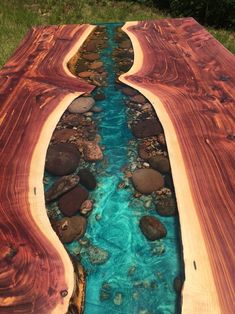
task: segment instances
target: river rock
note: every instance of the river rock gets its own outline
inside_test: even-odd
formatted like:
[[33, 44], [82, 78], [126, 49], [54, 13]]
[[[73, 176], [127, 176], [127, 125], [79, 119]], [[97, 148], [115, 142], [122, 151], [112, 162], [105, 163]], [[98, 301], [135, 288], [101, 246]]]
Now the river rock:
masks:
[[85, 215], [91, 211], [93, 207], [93, 202], [91, 200], [87, 200], [83, 202], [81, 206], [80, 211], [81, 214]]
[[173, 216], [177, 214], [177, 205], [175, 199], [172, 197], [162, 197], [157, 200], [156, 209], [159, 215], [164, 216]]
[[88, 70], [88, 65], [83, 62], [80, 62], [80, 60], [76, 68], [77, 73], [83, 72]]
[[123, 302], [123, 297], [122, 293], [118, 292], [114, 294], [116, 295], [115, 296], [113, 300], [114, 304], [120, 306]]
[[98, 144], [94, 141], [87, 141], [83, 143], [84, 160], [87, 161], [98, 161], [102, 159], [103, 159], [103, 154], [101, 149]]
[[83, 115], [81, 114], [69, 114], [63, 117], [62, 118], [62, 123], [65, 125], [76, 127], [79, 126], [79, 125], [84, 123], [85, 119]]
[[70, 218], [66, 217], [56, 222], [52, 225], [54, 229], [62, 243], [69, 243], [75, 240], [82, 238], [85, 233], [87, 224], [86, 218], [81, 216], [75, 216]]
[[58, 179], [45, 193], [45, 198], [47, 202], [49, 202], [56, 199], [57, 198], [70, 190], [76, 186], [79, 182], [79, 177], [75, 175], [67, 175], [69, 176], [64, 176]]
[[165, 226], [156, 218], [152, 216], [143, 216], [140, 220], [140, 221], [139, 225], [142, 232], [148, 240], [153, 241], [160, 239], [166, 236], [167, 232]]
[[159, 156], [154, 156], [149, 159], [149, 161], [148, 161], [152, 168], [159, 171], [160, 172], [164, 174], [170, 172], [170, 164], [169, 159], [161, 155], [157, 155]]
[[106, 251], [105, 250], [93, 245], [90, 245], [87, 250], [86, 252], [88, 256], [90, 263], [95, 265], [99, 265], [103, 264], [107, 261], [109, 257], [109, 253]]
[[147, 102], [147, 100], [143, 95], [139, 94], [137, 95], [136, 95], [132, 97], [131, 96], [131, 101], [136, 103], [143, 104]]
[[90, 63], [90, 67], [89, 65], [90, 69], [94, 70], [97, 69], [101, 68], [103, 66], [103, 62], [101, 61], [97, 61], [93, 62], [91, 65]]
[[119, 44], [120, 49], [121, 48], [124, 49], [128, 49], [132, 47], [131, 41], [129, 40], [125, 40], [123, 41]]
[[96, 180], [94, 175], [87, 169], [81, 169], [80, 171], [79, 169], [78, 175], [80, 179], [80, 183], [86, 188], [90, 190], [92, 190], [96, 188]]
[[80, 159], [80, 154], [75, 145], [74, 145], [70, 143], [61, 143], [50, 146], [49, 147], [47, 151], [45, 167], [46, 171], [54, 175], [61, 176], [67, 175], [70, 174], [75, 171], [78, 166]]
[[69, 129], [66, 128], [62, 129], [56, 129], [53, 134], [52, 136], [52, 140], [56, 142], [66, 142], [73, 138], [76, 138], [78, 136], [78, 132], [76, 130], [72, 129]]
[[138, 146], [138, 153], [139, 157], [145, 160], [148, 160], [151, 156], [151, 150], [148, 149], [148, 145], [150, 144], [144, 142], [140, 142]]
[[95, 100], [91, 97], [78, 97], [69, 105], [68, 110], [71, 113], [84, 113], [88, 111], [94, 106], [95, 102]]
[[87, 71], [82, 71], [84, 72], [79, 72], [78, 75], [79, 77], [84, 78], [88, 78], [92, 76], [93, 74], [93, 72]]
[[99, 54], [97, 53], [86, 53], [88, 54], [83, 54], [83, 56], [82, 57], [86, 60], [90, 61], [94, 61], [100, 58]]
[[72, 216], [78, 212], [80, 208], [84, 201], [88, 198], [89, 194], [87, 190], [80, 186], [78, 186], [73, 189], [62, 196], [59, 200], [58, 204], [61, 211], [64, 215], [69, 217]]
[[112, 288], [109, 283], [105, 282], [102, 285], [102, 287], [100, 293], [100, 301], [104, 301], [110, 299], [112, 295]]
[[134, 89], [129, 87], [125, 87], [121, 89], [124, 94], [128, 96], [134, 96], [138, 94], [138, 92]]
[[134, 186], [138, 192], [145, 194], [149, 194], [162, 188], [164, 184], [164, 180], [162, 176], [158, 171], [151, 169], [138, 169], [133, 172], [132, 179]]
[[139, 121], [135, 124], [134, 125], [133, 123], [131, 128], [134, 136], [138, 138], [142, 138], [149, 137], [159, 134], [162, 130], [161, 124], [155, 119], [148, 119], [140, 121]]

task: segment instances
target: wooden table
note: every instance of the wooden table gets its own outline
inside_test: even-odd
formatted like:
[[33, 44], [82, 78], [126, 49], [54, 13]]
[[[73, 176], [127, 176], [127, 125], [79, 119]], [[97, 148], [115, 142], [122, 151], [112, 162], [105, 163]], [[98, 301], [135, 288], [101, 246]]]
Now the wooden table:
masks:
[[[220, 44], [203, 28], [191, 18], [169, 19], [145, 22], [127, 22], [122, 29], [130, 36], [134, 49], [135, 61], [130, 71], [120, 77], [121, 81], [137, 89], [151, 101], [163, 126], [168, 146], [180, 218], [186, 278], [182, 293], [182, 312], [186, 314], [197, 313], [234, 313], [235, 305], [235, 236], [234, 229], [235, 195], [234, 191], [235, 181], [234, 171], [235, 159], [234, 101], [235, 91], [235, 57]], [[1, 170], [0, 193], [0, 313], [66, 313], [74, 285], [73, 267], [65, 250], [50, 225], [44, 204], [43, 175], [46, 151], [53, 131], [61, 115], [74, 98], [86, 92], [91, 92], [94, 87], [83, 82], [71, 74], [67, 67], [68, 60], [74, 55], [95, 26], [87, 25], [67, 25], [32, 28], [14, 54], [0, 72], [0, 164]]]

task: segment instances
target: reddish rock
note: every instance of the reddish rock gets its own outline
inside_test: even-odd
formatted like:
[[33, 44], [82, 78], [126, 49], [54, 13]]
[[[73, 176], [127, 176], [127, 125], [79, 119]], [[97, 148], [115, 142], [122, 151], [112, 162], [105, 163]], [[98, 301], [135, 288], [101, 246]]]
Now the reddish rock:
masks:
[[153, 241], [160, 239], [166, 236], [167, 232], [167, 231], [164, 225], [156, 218], [152, 216], [143, 216], [140, 220], [140, 221], [139, 225], [142, 232], [148, 240]]
[[89, 195], [88, 191], [80, 186], [78, 186], [76, 187], [67, 193], [62, 196], [59, 200], [58, 204], [61, 211], [64, 215], [69, 217], [75, 215], [79, 210], [83, 202], [87, 199]]
[[85, 218], [81, 216], [75, 216], [70, 218], [66, 217], [56, 222], [53, 222], [52, 226], [57, 234], [62, 243], [69, 243], [75, 240], [78, 240], [83, 237], [86, 231], [87, 222], [86, 218]]
[[169, 159], [161, 155], [157, 155], [157, 156], [152, 157], [149, 159], [149, 163], [153, 169], [154, 169], [162, 173], [163, 174], [168, 173], [170, 170], [170, 164]]
[[71, 175], [67, 176], [64, 176], [58, 179], [45, 193], [45, 198], [47, 202], [49, 202], [57, 198], [75, 187], [79, 182], [79, 177], [75, 175]]
[[82, 57], [86, 60], [90, 61], [94, 61], [100, 58], [100, 55], [97, 53], [86, 53], [88, 54], [83, 54]]
[[72, 102], [68, 107], [68, 111], [71, 113], [75, 114], [79, 113], [83, 113], [87, 112], [94, 106], [95, 102], [95, 100], [91, 97], [79, 97], [72, 101]]
[[98, 161], [102, 159], [103, 159], [103, 154], [101, 149], [97, 143], [93, 141], [87, 141], [83, 143], [83, 147], [84, 159], [87, 161]]
[[92, 76], [93, 74], [94, 73], [89, 71], [86, 71], [78, 73], [78, 76], [82, 78], [88, 78]]
[[69, 129], [66, 128], [62, 129], [56, 129], [53, 134], [52, 137], [52, 141], [59, 142], [66, 142], [70, 140], [71, 139], [75, 139], [78, 135], [77, 131], [73, 129]]
[[86, 119], [85, 118], [82, 114], [69, 114], [67, 115], [62, 117], [62, 123], [69, 126], [73, 126], [75, 127], [81, 125], [85, 122]]
[[89, 68], [94, 70], [102, 67], [103, 66], [103, 62], [101, 61], [97, 61], [93, 62], [92, 64], [90, 64]]
[[129, 87], [125, 87], [121, 89], [124, 94], [128, 96], [134, 96], [138, 94], [138, 92], [134, 89]]
[[131, 96], [131, 101], [134, 102], [141, 104], [143, 104], [147, 102], [147, 100], [143, 95], [139, 94], [137, 95], [136, 95], [132, 97]]
[[148, 147], [147, 143], [143, 142], [141, 142], [140, 144], [139, 142], [138, 149], [138, 153], [139, 157], [145, 160], [148, 160], [151, 156], [151, 150], [148, 149]]
[[94, 97], [94, 99], [98, 101], [105, 100], [106, 98], [104, 93], [97, 93]]
[[132, 179], [135, 189], [139, 192], [145, 194], [149, 194], [162, 188], [164, 184], [164, 180], [162, 176], [158, 171], [152, 169], [148, 169], [144, 168], [146, 169], [138, 169], [133, 172]]
[[87, 200], [81, 205], [80, 212], [81, 214], [85, 215], [87, 214], [92, 210], [93, 206], [93, 202], [91, 200]]
[[46, 157], [45, 170], [54, 175], [61, 176], [67, 175], [70, 174], [75, 171], [78, 166], [80, 159], [80, 154], [75, 145], [74, 145], [70, 143], [61, 143], [53, 145], [52, 145], [48, 148]]
[[154, 136], [159, 134], [162, 132], [162, 128], [160, 123], [155, 119], [145, 119], [147, 120], [140, 121], [135, 124], [133, 124], [131, 128], [134, 136], [138, 138], [142, 138]]

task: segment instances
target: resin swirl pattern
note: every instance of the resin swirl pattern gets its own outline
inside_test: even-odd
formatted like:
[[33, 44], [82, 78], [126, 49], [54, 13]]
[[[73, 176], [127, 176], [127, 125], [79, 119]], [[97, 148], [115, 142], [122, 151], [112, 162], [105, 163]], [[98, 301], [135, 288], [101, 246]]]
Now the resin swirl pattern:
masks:
[[0, 72], [0, 99], [1, 103], [0, 114], [0, 160], [1, 170], [0, 193], [0, 218], [0, 313], [66, 313], [74, 286], [73, 269], [72, 264], [65, 250], [51, 227], [46, 213], [42, 180], [44, 167], [46, 150], [53, 131], [61, 115], [74, 98], [85, 92], [92, 92], [93, 86], [83, 82], [69, 73], [66, 64], [70, 58], [78, 49], [94, 27], [87, 25], [68, 25], [33, 28], [26, 37], [15, 53]]
[[126, 23], [123, 29], [131, 39], [134, 48], [135, 58], [134, 67], [127, 73], [120, 77], [122, 81], [137, 89], [151, 101], [163, 125], [168, 146], [179, 211], [184, 252], [185, 270], [186, 281], [184, 285], [182, 313], [234, 313], [235, 285], [234, 223], [235, 195], [234, 191], [235, 181], [232, 171], [235, 163], [234, 153], [234, 95], [234, 78], [235, 57], [213, 38], [207, 31], [191, 18], [181, 19]]

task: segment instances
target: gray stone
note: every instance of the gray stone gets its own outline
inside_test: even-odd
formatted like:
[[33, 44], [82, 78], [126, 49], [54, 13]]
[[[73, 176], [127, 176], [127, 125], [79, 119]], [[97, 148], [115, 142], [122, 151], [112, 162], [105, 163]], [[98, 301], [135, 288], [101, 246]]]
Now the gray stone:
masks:
[[95, 100], [91, 97], [78, 97], [69, 105], [68, 110], [71, 113], [84, 113], [89, 111], [94, 105], [95, 104]]

